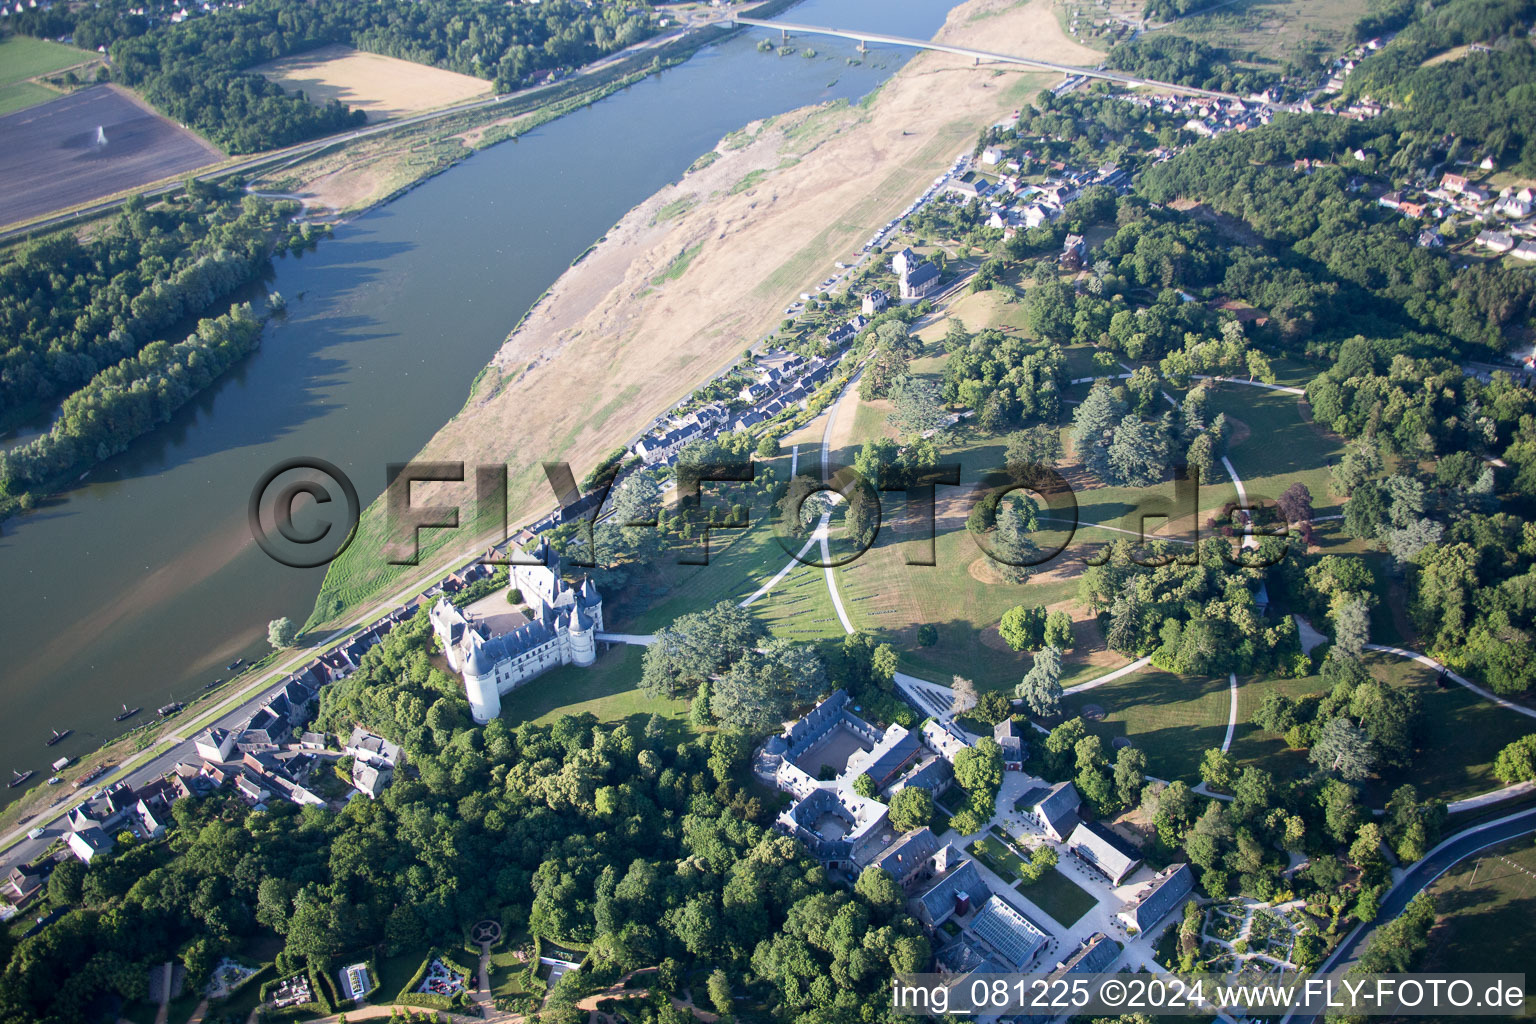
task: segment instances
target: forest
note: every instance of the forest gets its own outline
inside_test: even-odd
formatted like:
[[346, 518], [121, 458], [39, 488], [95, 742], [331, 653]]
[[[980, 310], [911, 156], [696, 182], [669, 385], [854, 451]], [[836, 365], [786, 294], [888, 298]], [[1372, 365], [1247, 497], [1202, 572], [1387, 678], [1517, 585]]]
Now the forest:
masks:
[[259, 0], [174, 24], [150, 22], [130, 0], [116, 2], [89, 6], [60, 5], [28, 11], [12, 18], [16, 30], [49, 38], [72, 34], [76, 45], [90, 49], [109, 47], [114, 80], [139, 89], [163, 114], [191, 127], [233, 155], [280, 147], [363, 124], [365, 115], [334, 101], [319, 107], [246, 69], [265, 62], [337, 42], [494, 81], [498, 92], [512, 91], [541, 71], [578, 66], [640, 41], [652, 32], [648, 7], [608, 0], [595, 6], [555, 0], [536, 5], [483, 3], [476, 0], [436, 0], [427, 4], [398, 0]]
[[720, 987], [779, 1019], [825, 1022], [879, 1019], [891, 972], [918, 970], [929, 962], [929, 948], [890, 877], [873, 871], [851, 889], [836, 886], [796, 842], [767, 829], [771, 813], [749, 787], [748, 742], [741, 734], [686, 735], [656, 717], [600, 726], [589, 716], [563, 717], [550, 726], [491, 724], [473, 729], [458, 684], [429, 663], [432, 632], [424, 611], [367, 654], [357, 674], [322, 691], [317, 728], [347, 731], [355, 720], [403, 742], [409, 767], [378, 800], [353, 800], [340, 814], [282, 804], [256, 814], [229, 795], [177, 802], [170, 840], [128, 845], [104, 864], [60, 866], [49, 883], [49, 900], [71, 912], [0, 955], [0, 1022], [50, 1024], [81, 1021], [105, 998], [142, 995], [148, 965], [178, 956], [200, 980], [221, 956], [265, 935], [280, 938], [279, 966], [285, 973], [432, 946], [461, 947], [467, 926], [489, 916], [549, 941], [591, 947], [587, 967], [565, 976], [540, 1019], [568, 1024], [587, 1019], [571, 1003], [633, 968], [662, 965], [664, 975], [691, 984], [696, 997]]
[[[312, 243], [321, 231], [290, 221], [298, 204], [247, 194], [242, 189], [194, 181], [178, 196], [152, 206], [139, 197], [131, 197], [107, 229], [83, 240], [70, 233], [53, 234], [11, 249], [0, 262], [0, 422], [17, 423], [87, 388], [91, 395], [73, 404], [70, 421], [56, 423], [52, 432], [0, 458], [0, 496], [17, 499], [63, 472], [97, 462], [143, 431], [144, 409], [125, 418], [106, 409], [113, 404], [122, 413], [127, 396], [114, 393], [121, 383], [110, 371], [129, 374], [141, 391], [162, 372], [178, 378], [162, 380], [151, 421], [160, 421], [190, 396], [190, 382], [211, 379], [228, 366], [228, 336], [186, 348], [168, 345], [150, 360], [158, 369], [120, 370], [169, 330], [191, 330], [191, 318], [207, 313], [257, 276], [276, 248], [299, 249]], [[172, 350], [171, 362], [182, 366], [175, 372], [159, 358]], [[247, 351], [254, 338], [235, 344]]]
[[1271, 72], [1239, 65], [1236, 56], [1222, 48], [1178, 35], [1163, 34], [1144, 36], [1118, 44], [1109, 53], [1108, 66], [1146, 78], [1245, 96], [1262, 91], [1276, 82], [1277, 76]]
[[126, 449], [130, 442], [169, 421], [172, 415], [257, 345], [262, 327], [246, 303], [220, 317], [200, 320], [194, 332], [179, 342], [156, 341], [96, 374], [86, 386], [66, 397], [49, 431], [15, 448], [0, 453], [0, 489], [9, 494], [20, 494], [35, 486], [44, 486], [61, 475], [104, 460]]

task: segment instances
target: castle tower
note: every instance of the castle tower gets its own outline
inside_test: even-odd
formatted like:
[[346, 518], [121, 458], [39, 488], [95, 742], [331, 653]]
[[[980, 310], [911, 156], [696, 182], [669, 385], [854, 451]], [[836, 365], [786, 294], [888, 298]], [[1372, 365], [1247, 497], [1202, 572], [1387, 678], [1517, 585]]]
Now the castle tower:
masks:
[[500, 698], [494, 674], [495, 668], [483, 649], [483, 642], [477, 633], [470, 631], [465, 640], [468, 651], [462, 671], [473, 720], [482, 726], [500, 715]]
[[579, 666], [590, 666], [595, 661], [595, 624], [590, 616], [579, 605], [572, 611], [569, 622], [569, 644], [572, 663]]

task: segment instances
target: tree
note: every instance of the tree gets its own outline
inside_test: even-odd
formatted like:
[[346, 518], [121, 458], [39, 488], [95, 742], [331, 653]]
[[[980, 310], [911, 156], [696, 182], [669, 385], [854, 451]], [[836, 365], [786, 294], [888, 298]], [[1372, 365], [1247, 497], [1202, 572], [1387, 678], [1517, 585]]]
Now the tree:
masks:
[[979, 699], [973, 681], [955, 674], [952, 679], [952, 713], [957, 716], [961, 715], [975, 707]]
[[1186, 852], [1190, 862], [1204, 869], [1214, 868], [1219, 864], [1223, 847], [1232, 837], [1232, 829], [1222, 805], [1219, 801], [1211, 800], [1184, 840]]
[[1017, 483], [1027, 483], [1035, 479], [1037, 469], [1053, 467], [1062, 456], [1062, 447], [1059, 430], [1054, 424], [1042, 423], [1010, 434], [1006, 443], [1004, 456], [1007, 472]]
[[1026, 316], [1030, 331], [1038, 338], [1059, 343], [1070, 341], [1073, 330], [1073, 294], [1068, 286], [1053, 276], [1048, 276], [1029, 290], [1026, 306]]
[[1536, 734], [1532, 734], [1508, 744], [1497, 756], [1492, 773], [1501, 781], [1510, 784], [1527, 781], [1536, 781]]
[[1229, 754], [1219, 748], [1210, 748], [1205, 751], [1199, 771], [1202, 781], [1210, 788], [1230, 793], [1235, 777], [1235, 766]]
[[1287, 523], [1309, 523], [1313, 520], [1312, 495], [1304, 483], [1296, 482], [1286, 489], [1276, 502]]
[[987, 801], [992, 801], [1003, 782], [1003, 750], [991, 736], [985, 734], [974, 745], [955, 754], [955, 780], [972, 798], [972, 804], [979, 793]]
[[716, 1012], [723, 1015], [731, 1013], [732, 1007], [731, 985], [728, 977], [723, 969], [717, 968], [710, 973], [707, 982], [707, 991], [712, 1004], [715, 1008]]
[[1115, 429], [1106, 453], [1109, 482], [1141, 487], [1154, 485], [1164, 479], [1169, 473], [1169, 445], [1167, 437], [1158, 425], [1145, 422], [1132, 415], [1126, 415]]
[[1358, 792], [1354, 787], [1337, 780], [1330, 780], [1324, 784], [1319, 796], [1324, 810], [1325, 827], [1336, 843], [1343, 844], [1354, 831], [1361, 815], [1356, 799]]
[[1008, 582], [1023, 583], [1027, 580], [1039, 552], [1038, 546], [1030, 535], [1038, 528], [1038, 506], [1032, 497], [1007, 496], [997, 505], [996, 526], [990, 537], [992, 548], [988, 553], [997, 572]]
[[1384, 841], [1381, 827], [1374, 822], [1368, 822], [1360, 827], [1357, 837], [1350, 847], [1349, 860], [1366, 872], [1380, 864], [1382, 859], [1380, 849]]
[[926, 826], [932, 821], [934, 810], [934, 801], [929, 790], [921, 786], [910, 785], [904, 787], [893, 796], [889, 805], [889, 819], [892, 827], [901, 832], [908, 832]]
[[276, 650], [290, 649], [296, 645], [298, 630], [294, 623], [288, 617], [284, 616], [270, 621], [268, 629], [268, 642]]
[[761, 458], [767, 459], [778, 456], [781, 450], [779, 438], [770, 433], [763, 435], [756, 447], [756, 454]]
[[989, 691], [980, 695], [979, 700], [974, 712], [976, 718], [989, 725], [996, 725], [1012, 716], [1012, 704], [1006, 695], [998, 691]]
[[1016, 689], [1016, 696], [1023, 700], [1031, 713], [1039, 717], [1052, 717], [1060, 713], [1060, 701], [1063, 691], [1059, 683], [1061, 672], [1061, 653], [1059, 649], [1047, 646], [1034, 657], [1034, 663]]
[[1083, 719], [1075, 717], [1055, 726], [1047, 736], [1045, 743], [1047, 778], [1059, 780], [1069, 776], [1075, 767], [1075, 748], [1077, 743], [1088, 734]]
[[1044, 645], [1047, 621], [1047, 615], [1044, 607], [1019, 605], [1005, 611], [998, 626], [1000, 636], [1014, 651], [1037, 650]]
[[1378, 760], [1369, 738], [1364, 730], [1354, 725], [1346, 718], [1341, 716], [1329, 720], [1323, 727], [1309, 754], [1312, 763], [1347, 780], [1356, 781], [1369, 777], [1374, 771]]
[[1072, 620], [1070, 614], [1064, 610], [1059, 609], [1050, 613], [1045, 624], [1043, 639], [1045, 644], [1064, 651], [1070, 649], [1074, 646], [1074, 639], [1072, 629]]
[[782, 639], [766, 641], [761, 649], [748, 650], [716, 681], [712, 682], [709, 709], [724, 728], [752, 732], [764, 732], [782, 725], [795, 699], [820, 691], [826, 672], [814, 648], [808, 645], [797, 645]]
[[1110, 479], [1109, 448], [1118, 426], [1126, 415], [1125, 403], [1108, 383], [1100, 381], [1093, 385], [1086, 399], [1078, 406], [1073, 415], [1072, 443], [1076, 458], [1088, 470], [1103, 479]]
[[1369, 638], [1370, 617], [1368, 607], [1364, 600], [1356, 598], [1343, 601], [1334, 609], [1335, 643], [1334, 650], [1342, 652], [1358, 659], [1362, 655], [1365, 645]]
[[1117, 752], [1114, 769], [1114, 786], [1122, 807], [1129, 808], [1135, 805], [1145, 784], [1145, 774], [1148, 764], [1146, 754], [1139, 749], [1131, 746], [1124, 746]]
[[878, 791], [875, 782], [867, 772], [862, 772], [853, 780], [853, 788], [855, 793], [866, 798], [874, 798]]
[[919, 435], [939, 429], [945, 423], [946, 417], [937, 384], [927, 378], [904, 375], [893, 381], [891, 392], [894, 408], [890, 418], [892, 423], [908, 435]]

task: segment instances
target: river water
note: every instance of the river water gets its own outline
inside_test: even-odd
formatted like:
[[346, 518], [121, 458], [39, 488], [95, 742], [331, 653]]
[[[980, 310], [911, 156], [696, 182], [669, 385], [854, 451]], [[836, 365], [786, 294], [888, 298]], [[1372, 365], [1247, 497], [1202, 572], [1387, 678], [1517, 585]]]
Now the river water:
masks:
[[[284, 568], [253, 544], [244, 513], [250, 491], [265, 469], [292, 456], [320, 456], [347, 470], [366, 505], [384, 489], [384, 464], [408, 459], [461, 407], [471, 382], [519, 318], [574, 259], [628, 210], [680, 174], [724, 135], [752, 120], [819, 101], [864, 96], [910, 56], [908, 51], [875, 50], [857, 67], [846, 63], [856, 43], [831, 37], [805, 37], [817, 58], [758, 53], [756, 42], [778, 34], [754, 29], [702, 50], [686, 63], [466, 161], [393, 202], [340, 228], [314, 252], [278, 259], [266, 283], [289, 300], [286, 319], [270, 322], [260, 349], [177, 414], [172, 422], [90, 473], [80, 486], [0, 529], [0, 620], [4, 657], [0, 664], [0, 778], [17, 769], [37, 769], [36, 786], [59, 755], [79, 756], [150, 716], [158, 705], [197, 694], [234, 659], [265, 653], [265, 624], [276, 616], [307, 619], [324, 571]], [[947, 0], [806, 0], [782, 17], [809, 23], [927, 38], [943, 23]], [[145, 709], [124, 725], [112, 720], [123, 704]], [[75, 734], [52, 749], [42, 742], [54, 728]]]

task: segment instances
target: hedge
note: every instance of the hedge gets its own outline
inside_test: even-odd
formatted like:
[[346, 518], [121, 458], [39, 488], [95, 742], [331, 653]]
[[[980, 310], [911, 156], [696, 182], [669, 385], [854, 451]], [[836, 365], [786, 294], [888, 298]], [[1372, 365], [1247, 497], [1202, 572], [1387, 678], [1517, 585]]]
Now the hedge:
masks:
[[424, 993], [415, 991], [425, 978], [432, 962], [439, 959], [449, 970], [470, 978], [475, 974], [458, 963], [446, 952], [434, 949], [429, 951], [416, 972], [393, 999], [394, 1003], [434, 1009], [451, 1010], [464, 1006], [469, 1002], [468, 985], [456, 995], [451, 997], [432, 993]]

